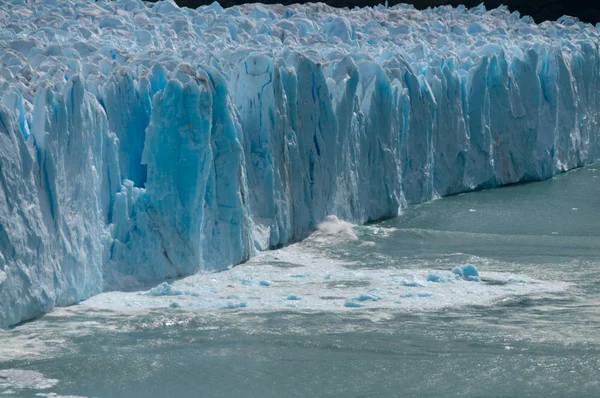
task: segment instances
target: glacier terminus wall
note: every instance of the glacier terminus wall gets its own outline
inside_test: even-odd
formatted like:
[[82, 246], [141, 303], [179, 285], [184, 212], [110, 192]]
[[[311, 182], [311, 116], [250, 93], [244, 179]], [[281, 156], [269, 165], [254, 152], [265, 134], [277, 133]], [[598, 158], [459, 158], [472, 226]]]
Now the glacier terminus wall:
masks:
[[587, 164], [600, 158], [600, 30], [568, 17], [540, 24], [502, 8], [492, 10], [443, 7], [419, 11], [409, 6], [337, 9], [321, 4], [284, 6], [248, 5], [223, 9], [216, 3], [193, 10], [164, 1], [149, 5], [140, 1], [0, 0], [0, 327], [6, 327], [109, 289], [117, 289], [237, 265], [257, 252], [301, 239], [329, 214], [358, 224], [396, 215], [403, 206], [454, 193], [524, 181], [545, 179], [563, 171]]

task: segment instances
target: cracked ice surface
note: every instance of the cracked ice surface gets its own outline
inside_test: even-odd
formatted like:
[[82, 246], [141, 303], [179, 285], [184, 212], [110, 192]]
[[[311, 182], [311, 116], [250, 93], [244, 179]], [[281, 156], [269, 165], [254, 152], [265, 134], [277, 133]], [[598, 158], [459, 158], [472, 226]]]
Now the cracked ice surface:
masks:
[[537, 25], [531, 19], [501, 8], [493, 10], [440, 7], [420, 12], [406, 5], [340, 11], [321, 4], [284, 6], [248, 5], [224, 9], [216, 4], [192, 10], [165, 1], [147, 5], [140, 1], [0, 1], [0, 328], [37, 316], [57, 305], [68, 305], [105, 290], [193, 274], [201, 270], [219, 270], [248, 259], [258, 251], [303, 238], [328, 215], [358, 223], [395, 215], [403, 205], [472, 189], [547, 177], [598, 159], [598, 111], [600, 104], [598, 29], [567, 17]]

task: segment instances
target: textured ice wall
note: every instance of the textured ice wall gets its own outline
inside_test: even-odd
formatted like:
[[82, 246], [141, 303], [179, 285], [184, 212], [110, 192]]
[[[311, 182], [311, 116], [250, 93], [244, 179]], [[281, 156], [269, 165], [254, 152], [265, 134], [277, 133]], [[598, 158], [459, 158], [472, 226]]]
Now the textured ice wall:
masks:
[[551, 177], [556, 173], [594, 161], [600, 156], [598, 135], [600, 102], [599, 30], [566, 17], [538, 25], [503, 8], [492, 10], [442, 7], [419, 12], [408, 6], [339, 10], [320, 4], [281, 6], [248, 5], [224, 10], [217, 4], [191, 11], [167, 2], [146, 5], [140, 1], [0, 1], [0, 327], [10, 325], [108, 289], [227, 267], [244, 261], [257, 251], [302, 238], [329, 213], [356, 223], [395, 215], [401, 206], [472, 189]]

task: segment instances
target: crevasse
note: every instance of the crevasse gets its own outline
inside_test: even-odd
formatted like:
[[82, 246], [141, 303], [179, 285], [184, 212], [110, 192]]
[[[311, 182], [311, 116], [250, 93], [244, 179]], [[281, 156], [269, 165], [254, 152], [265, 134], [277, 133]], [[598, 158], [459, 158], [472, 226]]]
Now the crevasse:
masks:
[[220, 270], [244, 261], [257, 252], [305, 237], [317, 223], [330, 214], [358, 223], [396, 215], [402, 206], [454, 193], [543, 178], [599, 159], [600, 62], [598, 29], [568, 17], [538, 25], [504, 8], [492, 10], [443, 7], [419, 11], [405, 5], [347, 10], [316, 4], [285, 6], [248, 5], [223, 9], [217, 3], [192, 10], [165, 1], [150, 5], [134, 0], [104, 2], [52, 0], [31, 2], [0, 0], [0, 319], [1, 328], [35, 317], [59, 305], [69, 305], [105, 290], [192, 274], [202, 270]]

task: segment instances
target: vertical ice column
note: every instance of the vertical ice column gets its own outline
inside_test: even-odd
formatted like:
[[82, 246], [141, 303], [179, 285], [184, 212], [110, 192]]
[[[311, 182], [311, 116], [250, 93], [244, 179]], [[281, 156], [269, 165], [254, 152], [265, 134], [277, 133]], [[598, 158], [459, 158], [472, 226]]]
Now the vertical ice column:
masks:
[[408, 101], [408, 106], [405, 110], [408, 114], [404, 116], [408, 121], [406, 132], [402, 138], [402, 176], [403, 194], [408, 203], [419, 203], [432, 198], [433, 192], [432, 161], [432, 134], [434, 118], [435, 100], [422, 75], [418, 77], [409, 69], [405, 69], [403, 79], [407, 89]]
[[[203, 86], [192, 80], [184, 85], [177, 80], [170, 80], [164, 91], [155, 95], [154, 108], [145, 147], [145, 162], [148, 166], [148, 178], [146, 191], [153, 210], [170, 233], [179, 235], [188, 247], [191, 258], [186, 260], [197, 270], [200, 266], [201, 258], [201, 235], [204, 197], [212, 158], [212, 151], [210, 146], [211, 132], [211, 95]], [[164, 253], [169, 259], [170, 253], [182, 251], [181, 247], [176, 247], [172, 241], [164, 240]], [[184, 274], [191, 273], [194, 269], [182, 270]]]
[[49, 253], [44, 247], [48, 238], [38, 198], [34, 176], [35, 160], [32, 156], [22, 134], [12, 111], [0, 104], [0, 221], [0, 295], [0, 327], [5, 327], [48, 311], [54, 306], [52, 279], [53, 266], [49, 262]]
[[390, 80], [380, 65], [366, 61], [357, 64], [360, 77], [360, 104], [364, 118], [364, 125], [359, 142], [361, 156], [358, 169], [360, 189], [358, 193], [363, 209], [364, 219], [356, 220], [361, 222], [379, 219], [396, 215], [402, 201], [401, 184], [402, 180], [400, 171], [399, 152], [397, 145], [399, 138], [399, 131], [394, 121], [394, 96], [396, 92], [392, 87]]
[[106, 160], [112, 157], [105, 150], [115, 147], [104, 145], [109, 138], [105, 113], [96, 100], [86, 92], [79, 75], [74, 75], [64, 86], [63, 92], [56, 92], [50, 87], [39, 89], [34, 104], [32, 134], [28, 141], [24, 141], [24, 135], [12, 111], [0, 105], [0, 134], [2, 141], [0, 157], [0, 208], [2, 223], [0, 230], [1, 253], [0, 264], [0, 327], [43, 314], [56, 305], [68, 305], [100, 292], [102, 288], [102, 274], [104, 231], [104, 211], [111, 199], [110, 195], [101, 195], [100, 190], [107, 171]]
[[305, 237], [306, 233], [332, 211], [333, 194], [338, 168], [336, 158], [338, 126], [327, 84], [320, 64], [313, 62], [300, 53], [291, 53], [285, 61], [288, 66], [293, 69], [283, 75], [285, 92], [288, 102], [288, 118], [290, 122], [291, 130], [287, 137], [289, 155], [289, 163], [292, 210], [292, 237]]
[[290, 221], [289, 180], [287, 167], [286, 122], [286, 112], [279, 65], [266, 55], [254, 54], [239, 63], [232, 73], [231, 89], [233, 102], [239, 115], [243, 136], [246, 171], [248, 182], [248, 196], [254, 243], [257, 249], [265, 249], [287, 243], [290, 238]]
[[181, 72], [176, 79], [169, 80], [164, 90], [157, 93], [153, 99], [151, 119], [147, 129], [142, 161], [147, 167], [146, 189], [134, 187], [133, 181], [125, 180], [121, 192], [117, 195], [113, 212], [114, 225], [113, 230], [114, 239], [110, 246], [109, 261], [105, 267], [106, 283], [108, 287], [118, 287], [132, 277], [134, 282], [156, 281], [166, 278], [192, 274], [202, 267], [203, 221], [205, 210], [204, 201], [213, 160], [212, 139], [212, 95], [201, 80]]
[[364, 197], [369, 194], [360, 189], [360, 182], [361, 158], [360, 142], [364, 126], [364, 118], [357, 95], [360, 77], [357, 67], [351, 57], [347, 56], [336, 65], [330, 73], [331, 77], [328, 80], [328, 85], [332, 87], [331, 91], [333, 104], [338, 122], [338, 132], [335, 155], [338, 165], [334, 192], [332, 196], [332, 205], [336, 215], [345, 220], [356, 221], [368, 219], [365, 214], [368, 210], [363, 207]]
[[456, 70], [454, 60], [442, 60], [440, 67], [431, 67], [433, 76], [430, 83], [436, 100], [434, 128], [432, 133], [433, 167], [433, 184], [435, 193], [440, 196], [445, 196], [450, 194], [467, 190], [465, 175], [469, 146], [465, 118], [460, 73]]
[[222, 269], [229, 265], [238, 264], [248, 259], [254, 250], [251, 237], [249, 218], [248, 187], [246, 179], [243, 143], [243, 131], [228, 89], [228, 82], [220, 72], [211, 67], [205, 67], [204, 72], [213, 98], [211, 141], [213, 161], [210, 167], [205, 197], [203, 228], [204, 267], [210, 269]]
[[100, 90], [102, 102], [107, 114], [111, 130], [116, 134], [119, 140], [119, 160], [122, 178], [132, 180], [136, 186], [143, 187], [146, 181], [146, 165], [142, 164], [141, 160], [144, 147], [146, 129], [148, 125], [151, 111], [149, 103], [150, 99], [147, 91], [148, 81], [143, 75], [139, 80], [134, 80], [131, 73], [120, 67], [110, 77], [107, 83]]

